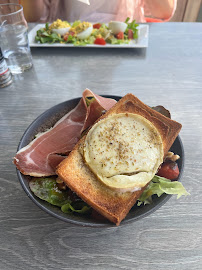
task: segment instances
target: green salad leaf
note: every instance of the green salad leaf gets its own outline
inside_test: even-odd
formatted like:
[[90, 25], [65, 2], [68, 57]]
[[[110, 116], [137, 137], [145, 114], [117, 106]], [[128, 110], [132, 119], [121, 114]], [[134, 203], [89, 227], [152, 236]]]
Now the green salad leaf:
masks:
[[93, 44], [95, 40], [95, 37], [94, 36], [90, 36], [89, 38], [83, 40], [79, 40], [75, 38], [75, 42], [72, 43], [76, 46], [84, 46], [88, 44]]
[[130, 17], [127, 17], [125, 21], [126, 24], [127, 22], [127, 25], [130, 19]]
[[82, 21], [78, 20], [76, 21], [72, 24], [72, 28], [73, 28], [79, 25], [81, 22]]
[[138, 25], [134, 19], [131, 23], [129, 22], [130, 18], [128, 16], [127, 19], [125, 21], [126, 24], [128, 25], [126, 31], [124, 32], [128, 33], [128, 29], [131, 29], [133, 32], [133, 38], [136, 39], [138, 38], [138, 31], [137, 26], [138, 28], [139, 24]]
[[118, 44], [116, 45], [123, 44], [127, 44], [130, 42], [128, 41], [130, 40], [126, 39], [121, 40], [123, 39], [118, 39], [114, 37], [111, 37], [107, 38], [107, 43], [109, 43], [113, 45], [114, 45]]
[[67, 43], [75, 43], [76, 42], [76, 38], [74, 36], [70, 35], [69, 34], [67, 41]]
[[[60, 190], [58, 187], [55, 176], [50, 178], [32, 178], [29, 184], [31, 191], [39, 198], [50, 203], [51, 204], [60, 207], [62, 212], [70, 214], [71, 213], [87, 214], [91, 212], [91, 207], [89, 206], [79, 198], [76, 200], [72, 201], [69, 194], [67, 190]], [[142, 194], [138, 200], [137, 205], [138, 206], [152, 203], [152, 196], [156, 194], [159, 198], [163, 193], [170, 194], [176, 194], [178, 199], [183, 195], [185, 196], [190, 195], [183, 186], [181, 182], [176, 181], [172, 181], [168, 179], [155, 175], [152, 180]]]
[[181, 197], [183, 195], [185, 196], [190, 195], [186, 190], [182, 184], [181, 182], [176, 181], [172, 181], [168, 179], [155, 175], [152, 180], [142, 194], [138, 200], [137, 206], [138, 205], [139, 206], [142, 204], [148, 204], [152, 203], [152, 195], [157, 195], [159, 198], [163, 193], [170, 194], [175, 194], [177, 195], [177, 199]]
[[50, 177], [52, 178], [32, 178], [32, 179], [29, 184], [31, 191], [39, 198], [50, 203], [51, 204], [56, 206], [61, 207], [62, 212], [67, 213], [71, 213], [75, 212], [76, 213], [85, 214], [89, 212], [91, 208], [84, 202], [80, 199], [77, 199], [79, 200], [73, 202], [70, 197], [67, 191], [65, 190], [60, 190], [57, 185], [56, 178]]
[[74, 212], [78, 213], [83, 214], [89, 213], [90, 207], [83, 202], [76, 202], [73, 204], [69, 204], [71, 203], [64, 204], [61, 208], [62, 212], [66, 213], [70, 213]]
[[46, 23], [45, 26], [45, 28], [48, 32], [49, 28], [49, 23]]
[[101, 26], [101, 28], [109, 29], [107, 25], [104, 23], [102, 23]]
[[41, 199], [46, 201], [52, 204], [60, 207], [66, 203], [71, 201], [69, 197], [67, 192], [59, 190], [58, 185], [57, 187], [56, 179], [54, 178], [32, 178], [32, 179], [29, 184], [31, 190], [35, 195]]
[[46, 28], [42, 28], [38, 30], [36, 35], [35, 38], [36, 41], [42, 43], [51, 43], [60, 42], [64, 42], [64, 41], [59, 34], [51, 32], [51, 30], [49, 30], [48, 25], [47, 23], [45, 27]]

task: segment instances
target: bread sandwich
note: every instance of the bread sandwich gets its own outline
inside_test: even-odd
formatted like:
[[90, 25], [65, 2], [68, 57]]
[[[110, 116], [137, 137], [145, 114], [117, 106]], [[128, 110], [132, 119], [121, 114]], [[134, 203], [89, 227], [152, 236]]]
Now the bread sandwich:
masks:
[[84, 201], [99, 213], [117, 225], [123, 220], [142, 193], [155, 174], [173, 143], [177, 136], [181, 128], [181, 124], [168, 118], [141, 102], [138, 98], [131, 94], [128, 94], [121, 99], [108, 111], [102, 116], [97, 121], [79, 141], [66, 159], [60, 163], [57, 169], [57, 174], [65, 183], [74, 192]]

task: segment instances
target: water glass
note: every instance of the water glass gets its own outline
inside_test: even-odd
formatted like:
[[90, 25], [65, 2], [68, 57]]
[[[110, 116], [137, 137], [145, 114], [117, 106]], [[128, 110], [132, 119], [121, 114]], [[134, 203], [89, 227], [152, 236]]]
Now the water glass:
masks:
[[28, 36], [28, 26], [23, 13], [23, 7], [19, 4], [0, 4], [0, 46], [3, 52], [3, 54], [12, 73], [15, 74], [19, 74], [32, 67], [32, 59], [29, 45]]

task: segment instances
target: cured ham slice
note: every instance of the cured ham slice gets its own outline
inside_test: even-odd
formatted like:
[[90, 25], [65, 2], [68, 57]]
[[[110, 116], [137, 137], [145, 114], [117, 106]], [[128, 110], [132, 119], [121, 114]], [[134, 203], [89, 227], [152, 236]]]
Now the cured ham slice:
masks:
[[[94, 94], [91, 90], [86, 89], [83, 93], [83, 96], [77, 106], [71, 111], [64, 116], [49, 130], [41, 134], [28, 145], [25, 147], [19, 150], [14, 158], [14, 162], [16, 166], [23, 174], [37, 177], [41, 177], [46, 176], [55, 175], [55, 170], [58, 164], [66, 157], [63, 155], [71, 151], [80, 138], [82, 131], [91, 126], [101, 115], [105, 111], [110, 109], [116, 102], [114, 99], [104, 98]], [[87, 106], [86, 101], [87, 96], [95, 98], [91, 101], [89, 106]]]

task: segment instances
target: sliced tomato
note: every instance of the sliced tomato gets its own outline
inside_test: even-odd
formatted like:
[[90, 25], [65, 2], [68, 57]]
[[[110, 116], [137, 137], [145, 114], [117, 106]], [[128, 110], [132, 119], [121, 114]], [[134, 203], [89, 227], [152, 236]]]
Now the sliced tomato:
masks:
[[128, 29], [128, 39], [133, 39], [133, 33], [132, 29]]
[[104, 38], [96, 38], [94, 42], [94, 44], [99, 45], [106, 45], [106, 40], [105, 42]]
[[101, 24], [99, 23], [97, 23], [93, 25], [94, 30], [95, 29], [99, 29], [101, 26]]
[[123, 32], [119, 32], [116, 36], [117, 39], [124, 39], [124, 33]]
[[165, 178], [172, 180], [176, 180], [177, 179], [179, 175], [179, 171], [178, 164], [175, 162], [164, 162], [161, 166], [161, 167], [158, 171], [157, 175], [158, 175]]

